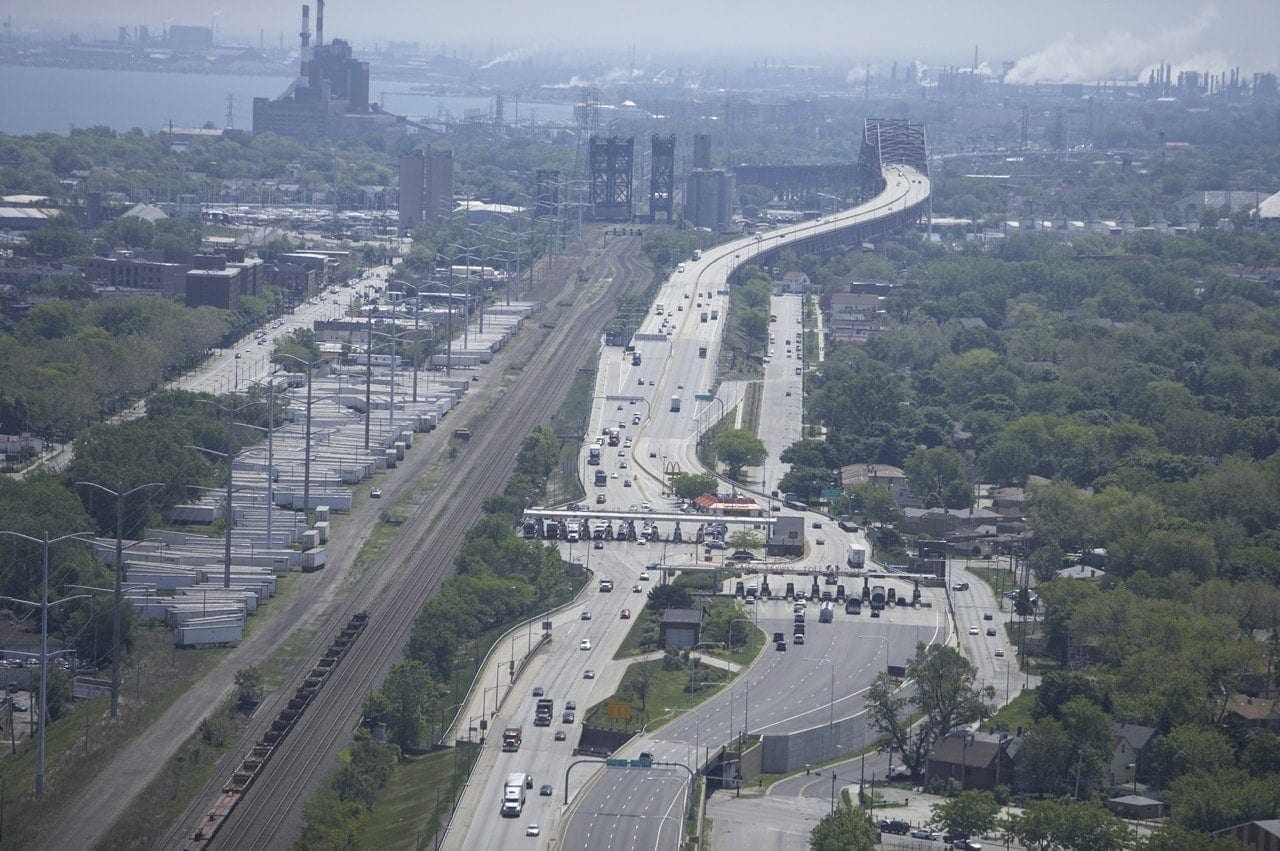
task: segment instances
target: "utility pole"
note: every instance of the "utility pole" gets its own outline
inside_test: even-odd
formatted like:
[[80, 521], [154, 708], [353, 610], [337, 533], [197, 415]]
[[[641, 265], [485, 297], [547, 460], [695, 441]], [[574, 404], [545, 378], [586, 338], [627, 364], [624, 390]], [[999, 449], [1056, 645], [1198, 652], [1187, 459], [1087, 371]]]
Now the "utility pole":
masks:
[[163, 487], [163, 483], [154, 482], [141, 485], [127, 491], [123, 490], [123, 483], [118, 483], [114, 491], [94, 482], [82, 481], [75, 484], [91, 486], [116, 497], [116, 531], [115, 564], [111, 692], [110, 717], [114, 718], [118, 716], [120, 681], [119, 650], [121, 627], [122, 586], [123, 570], [122, 547], [123, 525], [123, 504], [124, 498], [142, 490], [157, 487]]

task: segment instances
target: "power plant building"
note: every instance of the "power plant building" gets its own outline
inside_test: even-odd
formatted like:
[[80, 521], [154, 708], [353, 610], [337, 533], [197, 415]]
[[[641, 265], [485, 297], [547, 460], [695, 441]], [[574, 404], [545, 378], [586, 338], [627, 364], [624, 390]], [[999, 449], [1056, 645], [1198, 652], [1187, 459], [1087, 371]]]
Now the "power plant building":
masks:
[[336, 137], [391, 127], [398, 123], [397, 117], [382, 112], [369, 103], [369, 63], [354, 59], [350, 43], [338, 38], [328, 44], [323, 43], [323, 20], [324, 0], [317, 0], [316, 44], [313, 50], [310, 43], [309, 6], [302, 5], [301, 64], [299, 76], [282, 95], [275, 99], [255, 98], [253, 105], [253, 134], [272, 133], [301, 140], [319, 137]]

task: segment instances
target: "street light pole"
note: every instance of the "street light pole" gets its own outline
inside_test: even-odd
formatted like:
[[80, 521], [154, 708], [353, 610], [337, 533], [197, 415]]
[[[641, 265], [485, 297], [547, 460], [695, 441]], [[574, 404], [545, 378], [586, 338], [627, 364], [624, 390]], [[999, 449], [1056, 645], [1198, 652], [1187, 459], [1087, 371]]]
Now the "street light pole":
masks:
[[91, 486], [116, 497], [116, 535], [112, 658], [112, 673], [110, 717], [114, 718], [118, 716], [120, 682], [119, 649], [121, 626], [122, 583], [123, 565], [122, 554], [123, 510], [123, 502], [124, 498], [142, 490], [155, 487], [163, 487], [163, 483], [154, 482], [141, 485], [127, 491], [123, 490], [123, 484], [119, 483], [114, 491], [94, 482], [82, 481], [75, 484]]

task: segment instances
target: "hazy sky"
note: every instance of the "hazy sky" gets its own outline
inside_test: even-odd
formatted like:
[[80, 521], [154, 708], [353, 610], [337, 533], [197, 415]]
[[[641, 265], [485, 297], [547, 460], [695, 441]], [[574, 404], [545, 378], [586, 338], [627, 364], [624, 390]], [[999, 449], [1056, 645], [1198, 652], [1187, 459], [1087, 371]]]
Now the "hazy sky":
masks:
[[[867, 2], [852, 0], [528, 0], [478, 0], [430, 3], [419, 0], [330, 0], [326, 5], [326, 38], [344, 37], [361, 47], [392, 39], [431, 45], [470, 46], [472, 58], [483, 59], [517, 48], [554, 49], [600, 46], [624, 51], [634, 44], [638, 65], [646, 56], [688, 53], [690, 69], [712, 66], [722, 56], [802, 62], [811, 56], [858, 66], [864, 61], [920, 60], [930, 65], [971, 63], [975, 44], [981, 60], [997, 68], [1003, 60], [1022, 60], [1015, 74], [1024, 79], [1091, 79], [1137, 75], [1161, 59], [1186, 68], [1220, 70], [1239, 65], [1248, 71], [1280, 69], [1280, 3], [1275, 0], [1165, 0], [1026, 0]], [[18, 0], [0, 0], [0, 14], [13, 14], [16, 28], [26, 18], [97, 21], [110, 33], [118, 24], [208, 24], [216, 18], [218, 32], [256, 41], [261, 29], [268, 43], [296, 44], [302, 0], [43, 0], [31, 6]]]

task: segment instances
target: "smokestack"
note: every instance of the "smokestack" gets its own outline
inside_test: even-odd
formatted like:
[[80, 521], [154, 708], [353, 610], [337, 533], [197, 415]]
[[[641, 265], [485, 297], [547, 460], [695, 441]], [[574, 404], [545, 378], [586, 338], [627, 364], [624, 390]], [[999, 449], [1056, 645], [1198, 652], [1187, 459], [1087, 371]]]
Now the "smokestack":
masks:
[[324, 0], [316, 0], [316, 28], [315, 32], [316, 38], [315, 42], [317, 47], [323, 46], [324, 42], [323, 36], [324, 20]]
[[308, 76], [310, 55], [310, 7], [306, 4], [302, 4], [302, 27], [300, 33], [301, 74], [304, 78]]

